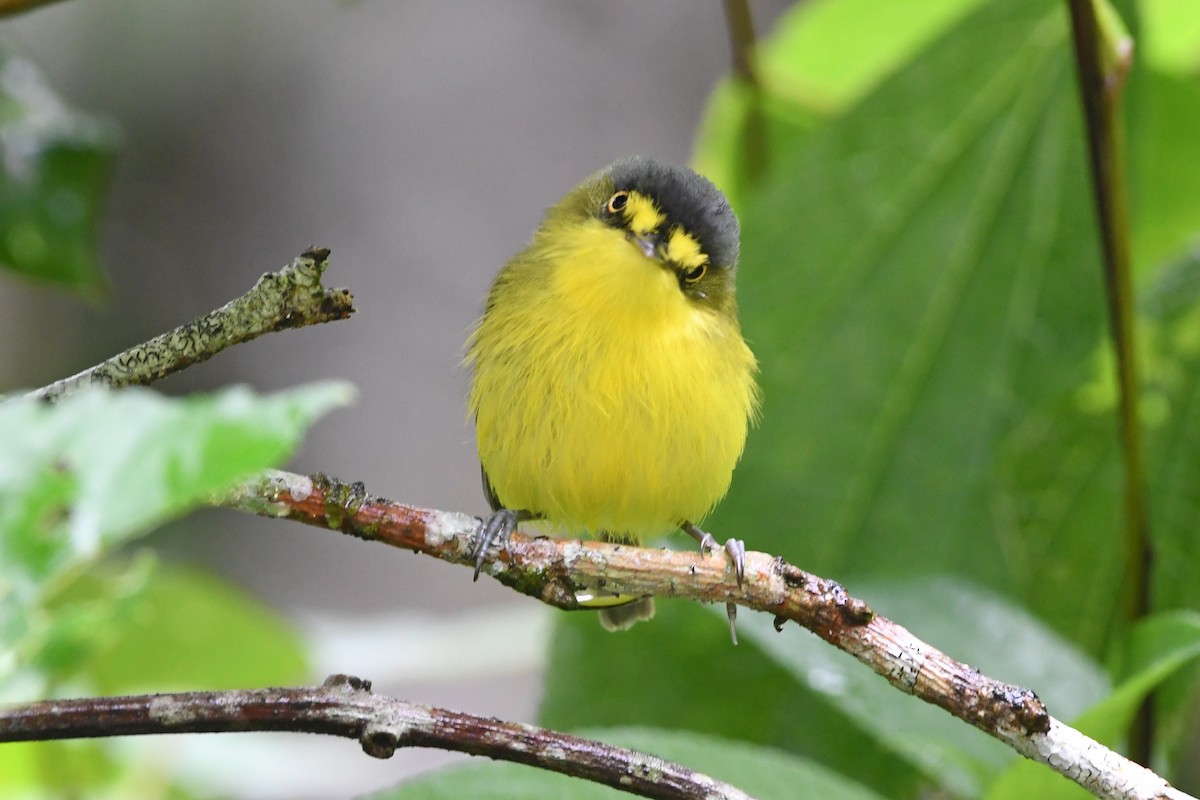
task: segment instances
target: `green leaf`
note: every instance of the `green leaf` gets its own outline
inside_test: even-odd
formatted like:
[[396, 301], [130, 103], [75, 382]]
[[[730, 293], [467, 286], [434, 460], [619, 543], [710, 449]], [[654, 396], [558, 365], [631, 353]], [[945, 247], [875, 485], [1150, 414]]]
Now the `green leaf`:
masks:
[[16, 661], [24, 668], [25, 687], [20, 680], [9, 682], [9, 692], [15, 700], [54, 695], [56, 686], [90, 686], [83, 676], [90, 665], [113, 644], [123, 630], [145, 611], [145, 596], [154, 579], [157, 565], [152, 557], [144, 555], [131, 560], [116, 559], [76, 572], [39, 596], [36, 605], [28, 608], [27, 634], [21, 642]]
[[[1126, 677], [1109, 696], [1079, 717], [1072, 726], [1109, 747], [1116, 747], [1144, 698], [1183, 667], [1195, 663], [1200, 656], [1200, 614], [1193, 612], [1171, 612], [1150, 617], [1142, 621], [1133, 629], [1128, 648], [1131, 661]], [[1021, 800], [1032, 797], [1059, 800], [1092, 797], [1089, 793], [1043, 766], [1028, 760], [1014, 764], [988, 791], [986, 800]]]
[[38, 67], [21, 57], [0, 49], [0, 148], [3, 176], [0, 180], [0, 266], [33, 278], [93, 291], [104, 286], [95, 250], [97, 222], [117, 149], [117, 136], [113, 126], [69, 107], [47, 84]]
[[[1107, 681], [1097, 665], [1028, 614], [999, 597], [951, 579], [914, 579], [850, 586], [853, 595], [866, 599], [876, 612], [903, 624], [926, 642], [995, 678], [1034, 689], [1056, 714], [1076, 714], [1107, 693]], [[828, 698], [829, 703], [907, 761], [917, 765], [940, 786], [962, 796], [973, 796], [1016, 755], [1005, 745], [935, 707], [902, 693], [850, 656], [811, 636], [797, 637], [790, 628], [778, 634], [765, 616], [755, 615], [741, 621], [742, 638], [752, 640], [792, 674], [795, 681]]]
[[1138, 58], [1143, 57], [1152, 69], [1184, 76], [1196, 76], [1200, 71], [1200, 17], [1192, 0], [1139, 0], [1138, 9], [1141, 25], [1142, 40], [1138, 44]]
[[299, 684], [310, 679], [304, 644], [297, 632], [276, 612], [232, 585], [212, 575], [179, 567], [167, 567], [157, 569], [129, 612], [120, 616], [104, 650], [87, 660], [78, 676], [98, 693], [114, 695], [153, 691], [187, 690], [202, 686], [206, 690]]
[[[760, 800], [878, 800], [880, 796], [817, 765], [773, 749], [689, 733], [641, 728], [617, 728], [581, 731], [580, 735], [652, 754], [692, 768], [737, 787]], [[548, 797], [557, 800], [591, 800], [627, 798], [627, 794], [605, 786], [517, 764], [494, 762], [449, 768], [371, 796], [375, 800], [456, 800], [469, 797], [486, 797], [495, 800], [535, 800]]]
[[[351, 392], [344, 385], [324, 384], [260, 397], [241, 387], [176, 401], [145, 390], [91, 391], [68, 397], [53, 406], [22, 399], [0, 403], [0, 505], [0, 643], [19, 658], [0, 663], [0, 686], [21, 663], [30, 663], [51, 632], [44, 604], [80, 576], [82, 569], [118, 545], [205, 501], [251, 474], [280, 462], [294, 449], [310, 422], [330, 408], [348, 401]], [[77, 630], [88, 630], [82, 617]]]
[[713, 93], [699, 131], [693, 162], [697, 169], [723, 188], [739, 211], [744, 194], [751, 188], [754, 169], [750, 150], [764, 148], [763, 164], [770, 166], [802, 145], [808, 134], [830, 115], [858, 101], [887, 76], [984, 0], [931, 0], [917, 4], [898, 4], [890, 0], [815, 0], [797, 4], [779, 18], [771, 36], [757, 43], [756, 58], [760, 88], [756, 92], [735, 78], [725, 79]]
[[97, 800], [113, 800], [136, 797], [140, 800], [189, 800], [196, 796], [172, 781], [179, 779], [173, 774], [172, 764], [134, 756], [115, 739], [93, 739], [89, 740], [6, 743], [0, 750], [0, 794], [12, 800], [40, 800], [44, 798], [86, 798]]
[[1159, 609], [1200, 607], [1200, 565], [1195, 556], [1198, 538], [1197, 521], [1200, 517], [1200, 461], [1195, 454], [1200, 453], [1200, 251], [1154, 275], [1141, 307], [1142, 369], [1144, 377], [1143, 416], [1148, 433], [1146, 440], [1150, 502], [1153, 513], [1152, 535], [1155, 549], [1153, 595]]
[[752, 189], [755, 181], [752, 148], [761, 147], [766, 151], [765, 161], [769, 164], [776, 154], [793, 151], [820, 124], [820, 114], [773, 91], [758, 93], [732, 79], [725, 79], [710, 97], [705, 117], [698, 132], [693, 164], [696, 169], [722, 188], [736, 210], [740, 212], [745, 195]]
[[1137, 272], [1143, 274], [1177, 258], [1189, 248], [1193, 248], [1200, 231], [1200, 160], [1196, 156], [1196, 131], [1200, 129], [1200, 79], [1143, 69], [1131, 86], [1137, 89], [1135, 111], [1131, 111], [1130, 150], [1134, 265]]
[[910, 61], [936, 39], [987, 0], [926, 0], [920, 3], [898, 3], [888, 0], [818, 0], [797, 4], [779, 19], [771, 36], [763, 42], [757, 54], [766, 85], [779, 94], [807, 103], [813, 108], [829, 110], [849, 107]]
[[[539, 723], [554, 729], [630, 725], [688, 730], [771, 746], [809, 757], [889, 797], [913, 796], [924, 778], [916, 769], [830, 705], [827, 699], [799, 684], [785, 667], [766, 655], [752, 638], [732, 647], [725, 624], [694, 603], [658, 600], [656, 618], [615, 635], [602, 629], [593, 613], [562, 614], [553, 634]], [[790, 631], [788, 639], [808, 634]], [[849, 664], [850, 669], [865, 670], [861, 665]], [[751, 618], [744, 614], [739, 627]]]

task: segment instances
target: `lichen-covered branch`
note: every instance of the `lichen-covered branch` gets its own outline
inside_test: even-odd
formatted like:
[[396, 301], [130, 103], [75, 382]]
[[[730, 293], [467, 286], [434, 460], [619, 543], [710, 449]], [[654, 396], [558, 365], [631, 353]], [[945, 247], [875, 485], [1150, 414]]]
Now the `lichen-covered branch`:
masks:
[[0, 742], [175, 733], [282, 731], [315, 733], [357, 739], [368, 755], [386, 759], [401, 747], [431, 747], [530, 765], [596, 782], [645, 797], [678, 800], [699, 797], [732, 800], [752, 800], [744, 792], [708, 776], [651, 755], [537, 727], [411, 703], [371, 693], [370, 682], [344, 675], [333, 675], [322, 686], [164, 694], [48, 701], [0, 708]]
[[[1078, 783], [1097, 797], [1132, 800], [1188, 798], [1157, 775], [1054, 719], [1032, 691], [992, 679], [920, 640], [903, 627], [872, 612], [865, 602], [849, 596], [839, 584], [800, 570], [777, 557], [757, 552], [746, 552], [744, 582], [740, 587], [725, 555], [631, 547], [627, 545], [526, 536], [517, 531], [504, 549], [489, 554], [483, 570], [505, 585], [562, 609], [578, 609], [576, 594], [603, 591], [622, 594], [688, 598], [704, 602], [731, 603], [774, 615], [777, 629], [792, 620], [863, 662], [899, 689], [938, 706]], [[249, 482], [221, 501], [227, 506], [263, 515], [299, 521], [473, 567], [472, 548], [479, 520], [464, 514], [418, 508], [370, 496], [361, 483], [347, 484], [326, 476], [271, 472]]]
[[195, 320], [116, 355], [82, 372], [30, 393], [34, 397], [50, 401], [88, 385], [100, 384], [113, 388], [148, 384], [193, 364], [207, 360], [228, 347], [248, 341], [266, 333], [347, 318], [354, 311], [352, 294], [346, 289], [325, 289], [320, 282], [329, 257], [328, 249], [314, 247], [307, 250], [282, 270], [264, 274], [246, 294]]

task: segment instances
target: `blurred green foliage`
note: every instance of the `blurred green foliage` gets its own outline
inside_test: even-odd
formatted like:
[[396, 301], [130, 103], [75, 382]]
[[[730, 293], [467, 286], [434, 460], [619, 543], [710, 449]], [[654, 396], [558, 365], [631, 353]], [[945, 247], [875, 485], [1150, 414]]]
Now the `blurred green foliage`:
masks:
[[[237, 386], [209, 396], [169, 399], [140, 388], [114, 393], [92, 388], [51, 405], [20, 397], [0, 404], [0, 593], [0, 700], [14, 701], [72, 695], [191, 688], [230, 688], [303, 681], [307, 677], [306, 655], [297, 635], [272, 611], [217, 579], [178, 569], [158, 568], [151, 556], [131, 551], [127, 545], [156, 526], [207, 502], [240, 481], [287, 458], [313, 420], [351, 397], [345, 385], [328, 383], [263, 396]], [[0, 748], [0, 788], [7, 797], [55, 785], [70, 794], [86, 786], [89, 797], [129, 789], [124, 780], [145, 783], [153, 765], [135, 769], [102, 744], [42, 744]], [[73, 769], [53, 769], [67, 747]], [[160, 777], [162, 797], [175, 791]]]
[[40, 280], [92, 292], [105, 287], [96, 252], [96, 228], [118, 144], [118, 135], [111, 125], [72, 108], [55, 93], [34, 63], [0, 46], [0, 267]]

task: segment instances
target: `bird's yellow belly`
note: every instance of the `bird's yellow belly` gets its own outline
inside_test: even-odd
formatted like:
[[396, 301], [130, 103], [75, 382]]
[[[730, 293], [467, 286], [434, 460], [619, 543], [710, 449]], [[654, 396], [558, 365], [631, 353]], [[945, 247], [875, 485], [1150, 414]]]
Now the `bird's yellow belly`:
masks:
[[[725, 494], [744, 443], [748, 421], [754, 405], [754, 360], [734, 324], [682, 297], [672, 275], [631, 255], [627, 273], [610, 264], [602, 285], [583, 271], [559, 272], [550, 299], [534, 308], [493, 308], [479, 330], [471, 404], [475, 412], [480, 459], [501, 502], [508, 508], [533, 512], [571, 533], [608, 534], [638, 539], [671, 531], [684, 521], [700, 521]], [[520, 324], [527, 333], [498, 352], [487, 351], [488, 323]], [[638, 302], [624, 305], [613, 292], [627, 292]]]
[[[528, 472], [508, 476], [516, 507], [539, 510], [551, 521], [572, 530], [642, 537], [674, 530], [682, 521], [702, 519], [725, 493], [744, 441], [746, 420], [743, 409], [697, 380], [695, 354], [652, 352], [626, 343], [620, 358], [588, 365], [575, 392], [558, 394], [552, 386], [542, 387], [553, 400], [547, 404], [548, 438], [535, 444], [530, 453], [543, 467], [531, 462]], [[737, 376], [726, 375], [726, 385]]]

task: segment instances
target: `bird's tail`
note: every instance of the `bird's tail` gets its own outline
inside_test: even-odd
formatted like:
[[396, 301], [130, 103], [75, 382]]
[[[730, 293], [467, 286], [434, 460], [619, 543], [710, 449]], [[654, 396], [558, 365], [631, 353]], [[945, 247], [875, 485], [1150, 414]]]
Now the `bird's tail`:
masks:
[[655, 614], [654, 598], [645, 597], [626, 604], [616, 606], [606, 607], [599, 610], [599, 618], [602, 625], [606, 630], [612, 631], [628, 629], [638, 622], [651, 619]]

